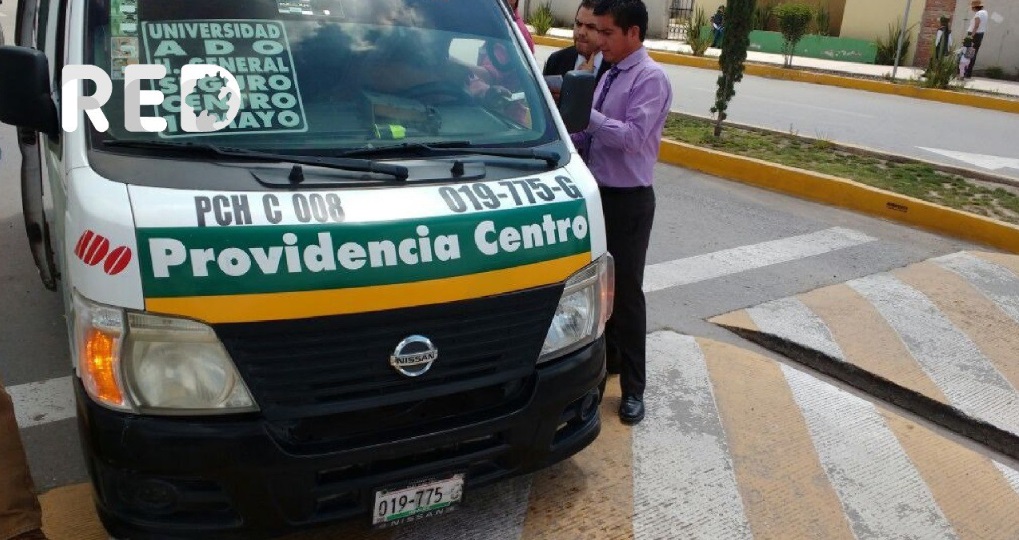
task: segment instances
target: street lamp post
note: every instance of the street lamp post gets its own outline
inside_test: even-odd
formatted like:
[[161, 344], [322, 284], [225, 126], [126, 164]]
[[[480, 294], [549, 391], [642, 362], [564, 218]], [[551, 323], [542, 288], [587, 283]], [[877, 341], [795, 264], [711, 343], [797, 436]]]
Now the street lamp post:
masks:
[[908, 26], [908, 19], [912, 0], [907, 0], [901, 29], [896, 51], [892, 76], [892, 81], [894, 82], [900, 61], [900, 57], [902, 53], [902, 48], [905, 36]]

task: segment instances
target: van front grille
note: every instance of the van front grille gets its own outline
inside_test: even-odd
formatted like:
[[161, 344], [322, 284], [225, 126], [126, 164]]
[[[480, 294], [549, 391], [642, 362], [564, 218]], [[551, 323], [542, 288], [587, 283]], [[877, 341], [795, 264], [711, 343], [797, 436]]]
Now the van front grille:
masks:
[[[533, 371], [562, 289], [561, 284], [499, 296], [445, 304], [380, 312], [288, 321], [219, 325], [215, 328], [252, 392], [264, 415], [271, 420], [296, 419], [336, 414], [454, 394], [524, 379]], [[415, 378], [398, 373], [388, 360], [402, 339], [415, 334], [429, 338], [439, 353], [429, 372]]]

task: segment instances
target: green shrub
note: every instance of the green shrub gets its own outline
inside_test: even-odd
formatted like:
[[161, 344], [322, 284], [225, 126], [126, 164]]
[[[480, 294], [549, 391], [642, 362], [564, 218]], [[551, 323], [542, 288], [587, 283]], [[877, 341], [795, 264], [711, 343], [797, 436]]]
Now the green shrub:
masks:
[[783, 36], [783, 53], [785, 57], [785, 67], [791, 67], [795, 48], [806, 32], [814, 16], [813, 9], [807, 5], [795, 3], [783, 3], [775, 7], [774, 14], [778, 21], [780, 30]]
[[774, 10], [774, 4], [762, 2], [756, 6], [753, 17], [752, 28], [754, 30], [768, 30]]
[[711, 45], [712, 39], [711, 33], [705, 30], [709, 25], [708, 19], [702, 7], [698, 7], [694, 16], [686, 20], [687, 43], [691, 46], [694, 56], [703, 56], [708, 47]]
[[774, 13], [774, 5], [770, 3], [765, 3], [761, 0], [754, 9], [754, 18], [750, 29], [757, 30], [767, 30], [768, 26], [771, 22], [771, 17]]
[[819, 7], [814, 18], [814, 33], [818, 35], [825, 36], [830, 35], [831, 15], [827, 0], [825, 0]]
[[534, 27], [536, 34], [542, 36], [546, 35], [549, 29], [555, 25], [555, 18], [552, 12], [550, 1], [539, 6], [531, 15], [528, 21], [529, 24]]
[[925, 88], [947, 89], [957, 77], [959, 68], [957, 57], [953, 54], [949, 54], [939, 58], [935, 56], [931, 60], [923, 79], [920, 81], [920, 85]]
[[[897, 19], [895, 25], [889, 24], [886, 40], [879, 38], [876, 40], [877, 52], [875, 60], [875, 64], [880, 65], [893, 65], [895, 61], [895, 57], [899, 38], [902, 33], [901, 19]], [[910, 32], [915, 25], [913, 25], [906, 30], [902, 48], [903, 53], [909, 50], [911, 41]]]

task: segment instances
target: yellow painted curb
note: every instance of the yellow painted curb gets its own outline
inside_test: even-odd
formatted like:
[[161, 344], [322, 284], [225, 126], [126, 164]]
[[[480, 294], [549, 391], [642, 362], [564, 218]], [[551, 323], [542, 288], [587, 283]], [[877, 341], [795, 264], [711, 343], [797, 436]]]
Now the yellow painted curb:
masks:
[[560, 38], [548, 36], [542, 36], [534, 34], [532, 38], [536, 45], [541, 45], [555, 47], [567, 47], [572, 45], [573, 43], [571, 39]]
[[[825, 85], [872, 92], [888, 94], [1019, 114], [1019, 100], [1009, 99], [954, 91], [922, 88], [907, 84], [898, 84], [876, 80], [850, 77], [785, 68], [774, 66], [749, 63], [745, 67], [745, 74], [768, 78]], [[700, 57], [660, 51], [649, 50], [650, 57], [661, 63], [706, 69], [718, 70], [718, 59], [710, 57]], [[534, 36], [535, 43], [547, 46], [562, 47], [572, 45], [572, 40], [542, 36]]]
[[850, 180], [698, 147], [675, 141], [663, 140], [660, 150], [660, 161], [720, 177], [795, 196], [862, 212], [995, 247], [1014, 253], [1019, 253], [1019, 227], [869, 186]]

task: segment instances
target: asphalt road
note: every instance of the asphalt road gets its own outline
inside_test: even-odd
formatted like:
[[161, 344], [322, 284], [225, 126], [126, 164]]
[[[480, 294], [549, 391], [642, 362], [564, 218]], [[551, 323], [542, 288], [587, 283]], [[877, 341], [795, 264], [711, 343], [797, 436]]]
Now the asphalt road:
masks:
[[[978, 168], [972, 164], [922, 149], [929, 148], [1012, 159], [1011, 168], [977, 169], [1019, 179], [1019, 115], [897, 96], [811, 84], [745, 76], [730, 104], [729, 117], [733, 122], [846, 143], [950, 165]], [[663, 65], [673, 84], [673, 111], [708, 117], [715, 98], [717, 71], [670, 65]], [[535, 53], [540, 66], [555, 48], [540, 45]]]

